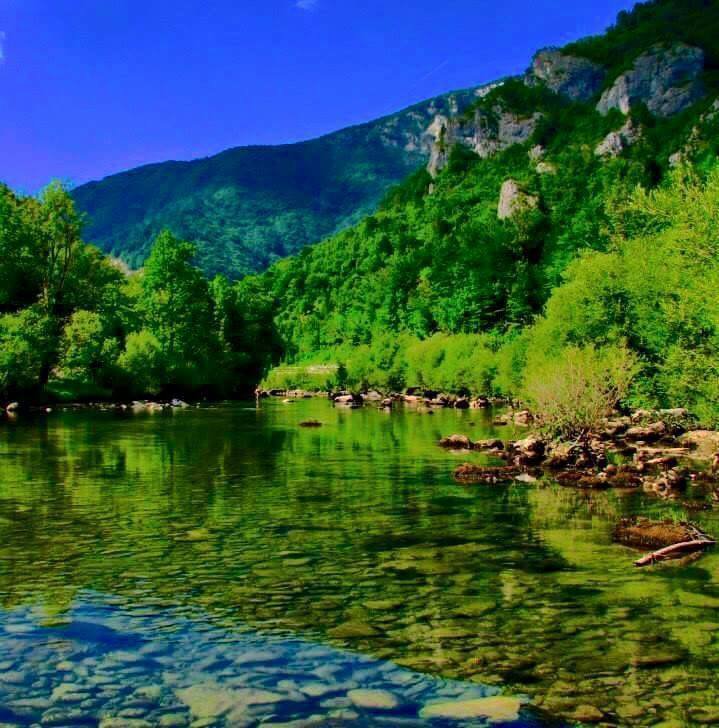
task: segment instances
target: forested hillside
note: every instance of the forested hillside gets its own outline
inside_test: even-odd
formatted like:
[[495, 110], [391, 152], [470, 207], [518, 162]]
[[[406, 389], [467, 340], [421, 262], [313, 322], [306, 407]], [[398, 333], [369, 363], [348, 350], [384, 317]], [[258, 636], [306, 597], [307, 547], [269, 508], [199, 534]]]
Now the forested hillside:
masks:
[[[572, 359], [610, 379], [613, 371], [631, 373], [631, 399], [640, 404], [690, 404], [711, 419], [719, 414], [716, 382], [719, 309], [709, 291], [717, 276], [717, 155], [719, 122], [717, 72], [719, 3], [663, 0], [623, 13], [606, 35], [540, 53], [525, 77], [506, 81], [458, 117], [436, 119], [430, 172], [420, 171], [390, 193], [378, 212], [358, 225], [275, 266], [259, 279], [279, 307], [276, 319], [290, 364], [338, 364], [343, 385], [394, 388], [420, 385], [453, 391], [496, 392], [538, 398], [536, 371], [548, 382]], [[272, 384], [318, 385], [298, 366], [276, 370], [269, 379]]]
[[209, 158], [186, 162], [167, 162], [145, 166], [78, 187], [72, 193], [79, 210], [87, 215], [86, 239], [137, 269], [145, 262], [153, 239], [165, 227], [180, 237], [194, 241], [198, 249], [198, 264], [208, 274], [223, 273], [233, 278], [249, 272], [264, 270], [273, 262], [354, 223], [373, 212], [387, 189], [426, 162], [429, 151], [425, 130], [435, 114], [462, 110], [476, 98], [474, 89], [441, 96], [382, 119], [340, 131], [315, 140], [290, 145], [234, 148]]
[[[166, 231], [158, 233], [143, 271], [127, 274], [82, 242], [82, 222], [66, 192], [54, 184], [39, 198], [18, 198], [3, 187], [0, 200], [0, 396], [121, 396], [191, 392], [213, 396], [246, 393], [265, 371], [270, 386], [398, 390], [408, 386], [519, 397], [554, 417], [559, 428], [582, 411], [582, 398], [647, 406], [688, 406], [707, 423], [719, 423], [719, 85], [719, 1], [658, 0], [622, 14], [605, 35], [537, 53], [525, 75], [492, 85], [463, 107], [436, 104], [431, 120], [418, 111], [410, 123], [425, 145], [429, 162], [387, 193], [378, 210], [340, 233], [235, 284], [221, 275], [209, 280], [194, 266], [212, 254], [206, 237], [196, 246]], [[393, 123], [337, 134], [337, 158], [351, 134], [387, 135], [391, 126], [406, 141], [408, 117], [399, 115]], [[287, 180], [300, 169], [292, 164], [275, 168]], [[231, 235], [231, 223], [216, 215], [217, 231]], [[262, 184], [273, 190], [271, 169]], [[368, 177], [355, 168], [360, 187]], [[123, 177], [114, 180], [122, 197]]]

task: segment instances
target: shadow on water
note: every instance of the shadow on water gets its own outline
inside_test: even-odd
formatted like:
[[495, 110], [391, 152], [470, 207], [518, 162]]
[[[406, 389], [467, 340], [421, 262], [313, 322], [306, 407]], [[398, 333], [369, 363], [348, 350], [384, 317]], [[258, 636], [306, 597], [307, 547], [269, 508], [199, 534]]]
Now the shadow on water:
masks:
[[[321, 400], [287, 404], [264, 402], [259, 410], [235, 405], [135, 417], [93, 413], [54, 414], [46, 419], [4, 426], [0, 440], [0, 621], [0, 688], [11, 698], [31, 682], [37, 690], [29, 700], [46, 700], [60, 684], [122, 676], [138, 690], [142, 680], [160, 687], [160, 709], [173, 713], [178, 694], [200, 678], [170, 640], [186, 634], [216, 657], [201, 670], [201, 682], [233, 680], [232, 691], [251, 673], [241, 659], [249, 640], [273, 640], [273, 650], [298, 640], [350, 660], [370, 660], [377, 670], [405, 670], [416, 681], [458, 681], [463, 690], [501, 689], [508, 695], [525, 694], [548, 714], [626, 725], [652, 725], [671, 719], [687, 726], [719, 713], [717, 630], [719, 626], [719, 555], [710, 554], [694, 567], [634, 571], [631, 552], [611, 543], [610, 531], [618, 518], [631, 512], [687, 517], [674, 505], [651, 500], [640, 494], [580, 493], [549, 484], [461, 488], [450, 479], [455, 464], [479, 454], [453, 455], [435, 446], [439, 437], [460, 431], [476, 439], [513, 435], [493, 427], [487, 413], [443, 411], [431, 417], [414, 412], [339, 411]], [[88, 696], [44, 706], [97, 713], [97, 694], [105, 692], [102, 711], [131, 711], [120, 719], [146, 720], [141, 696], [102, 688], [102, 679]], [[170, 650], [151, 677], [142, 645], [131, 643], [139, 620], [151, 620], [157, 650]], [[332, 711], [370, 715], [347, 700], [347, 689], [306, 705], [328, 717]], [[415, 720], [432, 690], [414, 703], [402, 687], [392, 687]], [[35, 640], [37, 653], [5, 659], [5, 653]], [[719, 533], [713, 512], [698, 515], [708, 532]], [[297, 425], [305, 419], [320, 419], [324, 427], [305, 431]], [[240, 698], [219, 694], [206, 699], [218, 706]], [[37, 674], [40, 655], [54, 668]], [[56, 652], [62, 644], [73, 645], [67, 658]], [[292, 676], [269, 680], [270, 691]], [[118, 648], [113, 634], [131, 641]], [[381, 684], [352, 678], [360, 687]], [[281, 708], [283, 721], [296, 714]], [[300, 669], [316, 671], [312, 660]], [[124, 667], [113, 665], [119, 651]], [[102, 618], [87, 619], [95, 608]]]

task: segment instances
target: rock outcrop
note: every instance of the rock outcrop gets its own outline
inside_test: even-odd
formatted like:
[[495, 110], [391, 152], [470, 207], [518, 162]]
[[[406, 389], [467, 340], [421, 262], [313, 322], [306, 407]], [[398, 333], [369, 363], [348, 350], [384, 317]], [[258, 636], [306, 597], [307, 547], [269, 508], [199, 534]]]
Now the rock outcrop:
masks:
[[497, 105], [489, 109], [479, 108], [468, 118], [451, 118], [441, 115], [436, 116], [426, 133], [434, 140], [431, 147], [428, 170], [433, 177], [446, 165], [451, 148], [456, 144], [460, 144], [468, 148], [482, 158], [488, 158], [513, 145], [526, 142], [534, 132], [543, 114], [537, 112], [529, 116], [523, 116]]
[[620, 129], [610, 132], [597, 146], [594, 151], [595, 156], [613, 158], [617, 157], [624, 151], [635, 143], [641, 136], [641, 128], [629, 118]]
[[597, 110], [604, 115], [614, 108], [626, 114], [638, 104], [644, 103], [652, 114], [662, 117], [671, 116], [682, 111], [699, 99], [705, 93], [701, 77], [704, 66], [704, 53], [701, 49], [680, 43], [669, 46], [656, 46], [636, 59], [631, 69], [620, 75], [611, 87], [603, 93], [597, 106]]
[[534, 57], [530, 68], [525, 75], [525, 83], [530, 86], [542, 83], [555, 93], [559, 94], [572, 101], [588, 101], [598, 93], [606, 75], [606, 71], [600, 66], [584, 58], [568, 55], [555, 48], [547, 48], [539, 51]]
[[502, 185], [499, 199], [497, 215], [500, 220], [509, 219], [522, 212], [536, 208], [538, 204], [538, 198], [526, 192], [516, 180], [512, 179], [508, 179]]

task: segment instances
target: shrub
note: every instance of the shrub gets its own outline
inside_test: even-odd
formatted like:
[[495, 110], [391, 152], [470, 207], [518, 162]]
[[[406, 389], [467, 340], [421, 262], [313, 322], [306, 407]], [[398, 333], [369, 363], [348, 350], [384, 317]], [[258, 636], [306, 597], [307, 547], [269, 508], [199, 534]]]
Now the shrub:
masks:
[[545, 428], [553, 434], [573, 437], [585, 435], [599, 426], [601, 422], [626, 395], [637, 369], [635, 356], [625, 347], [608, 347], [600, 351], [590, 346], [583, 347], [566, 347], [557, 357], [529, 362], [525, 383], [525, 395], [534, 406]]

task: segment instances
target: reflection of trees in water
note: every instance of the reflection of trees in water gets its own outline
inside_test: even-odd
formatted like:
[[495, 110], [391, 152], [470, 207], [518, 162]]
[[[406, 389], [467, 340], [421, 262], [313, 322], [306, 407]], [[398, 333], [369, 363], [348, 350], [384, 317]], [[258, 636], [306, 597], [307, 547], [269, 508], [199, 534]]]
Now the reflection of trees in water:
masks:
[[[579, 677], [598, 672], [597, 661], [610, 673], [620, 672], [662, 632], [669, 636], [679, 612], [672, 601], [675, 590], [697, 588], [689, 572], [658, 581], [632, 571], [626, 552], [610, 544], [609, 531], [614, 520], [639, 504], [612, 493], [586, 495], [569, 489], [520, 485], [505, 488], [459, 487], [448, 477], [457, 460], [435, 446], [439, 437], [453, 431], [469, 431], [475, 438], [497, 434], [478, 425], [474, 431], [456, 413], [385, 415], [372, 411], [347, 412], [330, 409], [323, 401], [288, 406], [264, 405], [260, 413], [233, 408], [140, 418], [88, 415], [51, 418], [29, 427], [9, 427], [0, 449], [0, 594], [4, 605], [42, 602], [51, 614], [63, 611], [81, 588], [124, 595], [141, 603], [205, 609], [224, 624], [287, 628], [340, 641], [352, 633], [351, 646], [428, 671], [483, 680], [494, 678], [534, 691], [545, 690], [562, 670], [574, 670]], [[301, 430], [296, 424], [313, 417], [326, 423], [319, 430]]]
[[[402, 539], [410, 538], [414, 546], [435, 549], [431, 557], [445, 569], [443, 547], [475, 541], [525, 542], [521, 569], [548, 558], [546, 550], [529, 538], [527, 515], [504, 517], [508, 506], [497, 499], [481, 500], [448, 486], [446, 457], [433, 446], [448, 424], [417, 415], [384, 417], [375, 412], [345, 412], [328, 409], [324, 403], [307, 403], [331, 422], [314, 434], [295, 428], [300, 417], [289, 409], [270, 408], [258, 427], [257, 414], [235, 408], [138, 418], [94, 414], [70, 415], [8, 428], [0, 462], [0, 528], [11, 557], [3, 557], [0, 582], [6, 604], [30, 595], [50, 600], [58, 584], [109, 591], [132, 589], [139, 579], [148, 593], [223, 608], [239, 619], [278, 618], [271, 604], [249, 606], [230, 595], [293, 594], [291, 601], [277, 596], [284, 609], [314, 628], [328, 619], [318, 619], [312, 603], [329, 593], [350, 606], [357, 591], [369, 598], [382, 594], [388, 582], [396, 582], [403, 593], [411, 584], [383, 564], [404, 548]], [[494, 558], [464, 565], [488, 574], [493, 570]], [[441, 481], [443, 497], [435, 493]], [[420, 582], [433, 576], [420, 573]]]

